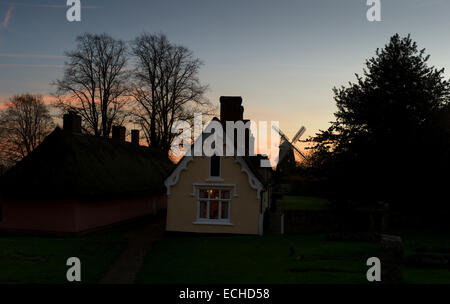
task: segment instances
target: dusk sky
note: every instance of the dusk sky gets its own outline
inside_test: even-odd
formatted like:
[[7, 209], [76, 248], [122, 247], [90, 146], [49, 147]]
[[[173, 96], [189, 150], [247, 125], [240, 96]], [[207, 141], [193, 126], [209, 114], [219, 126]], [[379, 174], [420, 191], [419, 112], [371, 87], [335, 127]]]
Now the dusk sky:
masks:
[[18, 1], [0, 1], [0, 102], [7, 101], [12, 95], [26, 92], [37, 93], [47, 96], [55, 89], [50, 86], [51, 81], [61, 78], [64, 67], [64, 51], [74, 49], [76, 36], [86, 32], [99, 33], [106, 32], [114, 37], [128, 41], [144, 31], [152, 33], [164, 32], [171, 41], [189, 47], [204, 63], [200, 75], [202, 82], [211, 86], [207, 96], [217, 106], [220, 95], [239, 95], [243, 97], [246, 117], [255, 120], [279, 120], [281, 129], [292, 137], [302, 124], [307, 128], [307, 136], [326, 128], [335, 110], [332, 88], [355, 80], [354, 73], [361, 73], [365, 59], [373, 56], [377, 47], [383, 47], [391, 35], [398, 32], [402, 35], [412, 34], [412, 38], [431, 55], [430, 63], [439, 68], [450, 69], [450, 0], [381, 0], [381, 22], [368, 22], [366, 18], [368, 7], [365, 0], [287, 0], [283, 1], [245, 0], [214, 1], [210, 0], [173, 0], [155, 1], [133, 0], [82, 0], [82, 21], [69, 23], [66, 19], [66, 0], [22, 0]]

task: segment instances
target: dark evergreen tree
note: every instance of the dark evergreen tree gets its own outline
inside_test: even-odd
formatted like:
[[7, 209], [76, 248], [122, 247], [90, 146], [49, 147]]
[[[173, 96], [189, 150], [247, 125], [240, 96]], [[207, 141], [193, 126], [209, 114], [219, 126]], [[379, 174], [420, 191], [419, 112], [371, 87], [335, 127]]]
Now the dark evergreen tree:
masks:
[[353, 196], [369, 198], [374, 201], [383, 200], [389, 201], [398, 205], [402, 202], [410, 203], [430, 197], [440, 191], [439, 185], [442, 180], [438, 177], [439, 171], [448, 168], [448, 133], [442, 126], [448, 117], [450, 94], [450, 84], [444, 77], [444, 69], [439, 70], [428, 64], [429, 56], [414, 43], [410, 36], [401, 37], [396, 33], [382, 50], [377, 49], [376, 56], [367, 60], [363, 75], [356, 75], [357, 81], [345, 87], [333, 88], [337, 107], [335, 119], [328, 130], [322, 131], [312, 140], [316, 142], [312, 159], [313, 164], [328, 177], [334, 192], [343, 196]]

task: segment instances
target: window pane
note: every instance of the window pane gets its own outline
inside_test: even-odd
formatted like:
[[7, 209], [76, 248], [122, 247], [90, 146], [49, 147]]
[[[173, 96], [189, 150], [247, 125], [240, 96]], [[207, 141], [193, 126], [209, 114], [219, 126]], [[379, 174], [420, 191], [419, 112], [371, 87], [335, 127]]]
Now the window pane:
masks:
[[219, 199], [219, 190], [211, 190], [210, 193], [211, 194], [210, 197], [212, 199]]
[[207, 218], [207, 201], [200, 201], [199, 212], [199, 218]]
[[210, 176], [220, 176], [220, 157], [215, 155], [211, 157], [210, 168]]
[[230, 197], [230, 191], [228, 190], [222, 190], [221, 193], [221, 198], [224, 199], [229, 199]]
[[210, 209], [209, 218], [212, 219], [218, 219], [219, 211], [219, 202], [217, 201], [210, 201]]
[[202, 198], [208, 198], [208, 190], [204, 189], [200, 189], [199, 192], [199, 197]]
[[222, 201], [222, 208], [221, 213], [222, 219], [228, 219], [229, 217], [228, 212], [228, 208], [229, 202], [225, 201]]

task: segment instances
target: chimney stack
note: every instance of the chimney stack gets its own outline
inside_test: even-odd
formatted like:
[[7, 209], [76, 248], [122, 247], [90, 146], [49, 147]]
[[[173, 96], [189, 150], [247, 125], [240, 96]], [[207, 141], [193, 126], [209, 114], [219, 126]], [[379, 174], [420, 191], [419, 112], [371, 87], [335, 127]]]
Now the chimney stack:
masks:
[[[220, 119], [223, 125], [227, 121], [231, 121], [235, 122], [238, 121], [242, 121], [245, 125], [249, 120], [243, 120], [244, 107], [242, 105], [242, 97], [238, 96], [220, 96]], [[245, 144], [244, 151], [247, 156], [253, 155], [254, 152], [253, 148], [255, 140], [254, 136], [251, 134], [249, 129], [245, 129]], [[237, 134], [237, 130], [234, 130], [234, 145], [236, 148], [238, 144], [237, 140], [238, 138]]]
[[139, 134], [139, 130], [131, 130], [131, 143], [135, 145], [139, 146], [140, 138]]
[[221, 96], [220, 99], [220, 120], [224, 123], [227, 121], [233, 121], [235, 122], [243, 119], [243, 113], [244, 109], [242, 106], [242, 97], [238, 96]]
[[81, 118], [77, 113], [73, 111], [69, 111], [68, 113], [63, 115], [63, 129], [65, 132], [72, 133], [81, 133]]
[[112, 139], [116, 140], [120, 142], [125, 142], [126, 134], [126, 128], [123, 126], [113, 126], [112, 129]]

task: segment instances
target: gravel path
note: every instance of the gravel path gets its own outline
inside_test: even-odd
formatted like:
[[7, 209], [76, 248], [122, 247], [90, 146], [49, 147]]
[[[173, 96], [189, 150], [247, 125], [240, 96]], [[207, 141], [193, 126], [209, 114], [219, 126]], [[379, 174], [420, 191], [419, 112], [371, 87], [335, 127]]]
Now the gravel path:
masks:
[[125, 233], [128, 243], [125, 249], [112, 265], [110, 269], [105, 274], [99, 283], [102, 284], [133, 284], [135, 281], [138, 273], [142, 266], [146, 255], [152, 247], [153, 243], [158, 240], [162, 239], [165, 228], [165, 219], [159, 218], [154, 218], [148, 222], [133, 228]]

